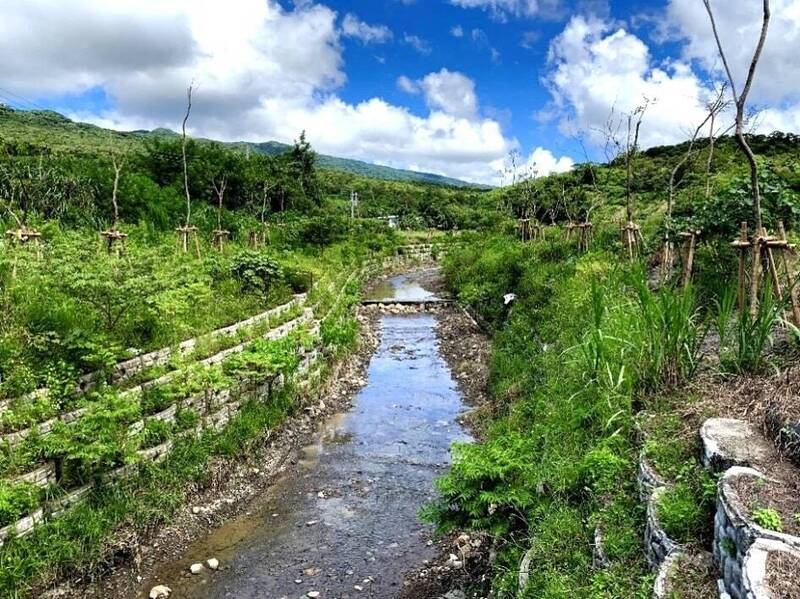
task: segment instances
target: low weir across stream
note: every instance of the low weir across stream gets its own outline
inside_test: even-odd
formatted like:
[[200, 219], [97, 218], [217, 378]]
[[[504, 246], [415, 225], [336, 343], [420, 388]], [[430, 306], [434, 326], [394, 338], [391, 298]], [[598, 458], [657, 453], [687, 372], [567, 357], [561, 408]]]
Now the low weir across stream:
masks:
[[[300, 459], [251, 505], [246, 515], [234, 519], [193, 544], [178, 559], [161, 565], [143, 584], [139, 597], [146, 597], [152, 584], [165, 584], [173, 589], [172, 598], [288, 598], [397, 597], [402, 587], [405, 572], [421, 567], [436, 554], [430, 544], [431, 528], [419, 520], [419, 509], [435, 496], [434, 479], [446, 470], [452, 442], [470, 438], [456, 420], [466, 407], [437, 344], [437, 314], [379, 315], [378, 319], [380, 342], [368, 365], [366, 385], [355, 395], [351, 411], [336, 415], [323, 424], [315, 442], [302, 450]], [[367, 297], [374, 300], [434, 300], [438, 297], [425, 287], [426, 276], [412, 273], [389, 278]], [[191, 563], [217, 558], [224, 568], [192, 576], [186, 574]]]

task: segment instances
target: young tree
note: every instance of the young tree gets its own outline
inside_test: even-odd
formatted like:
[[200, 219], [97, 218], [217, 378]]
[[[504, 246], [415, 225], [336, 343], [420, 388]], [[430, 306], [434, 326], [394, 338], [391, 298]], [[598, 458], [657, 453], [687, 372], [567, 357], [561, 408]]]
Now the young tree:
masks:
[[750, 168], [753, 209], [753, 217], [755, 228], [753, 240], [751, 274], [749, 294], [751, 312], [755, 313], [758, 305], [758, 292], [761, 275], [761, 240], [764, 236], [761, 206], [761, 196], [758, 175], [758, 165], [755, 156], [744, 135], [745, 115], [747, 100], [753, 84], [757, 68], [765, 43], [771, 18], [770, 0], [763, 0], [761, 29], [759, 38], [749, 66], [748, 73], [743, 87], [740, 93], [725, 53], [710, 0], [703, 0], [710, 22], [717, 49], [730, 85], [736, 108], [735, 135], [737, 143], [747, 159]]
[[184, 188], [186, 199], [186, 214], [185, 227], [188, 228], [191, 222], [191, 199], [189, 187], [188, 167], [187, 156], [187, 140], [186, 127], [190, 114], [192, 106], [192, 99], [193, 85], [190, 84], [187, 91], [187, 106], [185, 115], [182, 124], [182, 158], [184, 181]]
[[736, 119], [735, 132], [737, 143], [746, 157], [750, 167], [753, 204], [753, 215], [756, 228], [756, 235], [760, 235], [762, 230], [761, 198], [758, 177], [758, 166], [755, 156], [744, 135], [745, 113], [747, 101], [766, 39], [771, 18], [770, 0], [763, 0], [761, 32], [748, 70], [748, 75], [740, 94], [728, 62], [719, 33], [710, 0], [702, 0], [709, 16], [714, 37], [730, 86], [736, 108]]

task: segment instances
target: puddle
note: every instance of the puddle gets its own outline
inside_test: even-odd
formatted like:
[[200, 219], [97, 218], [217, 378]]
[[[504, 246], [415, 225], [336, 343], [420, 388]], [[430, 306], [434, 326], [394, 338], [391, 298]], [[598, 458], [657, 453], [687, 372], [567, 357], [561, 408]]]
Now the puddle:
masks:
[[[433, 481], [448, 466], [452, 441], [469, 439], [455, 419], [465, 407], [447, 365], [438, 352], [434, 314], [383, 316], [380, 321], [381, 343], [369, 363], [367, 385], [355, 396], [352, 411], [334, 416], [323, 425], [315, 443], [303, 449], [299, 464], [259, 498], [247, 515], [235, 519], [189, 547], [182, 557], [161, 567], [139, 595], [145, 598], [152, 584], [166, 584], [173, 589], [172, 598], [300, 598], [315, 590], [320, 598], [395, 597], [401, 590], [404, 572], [422, 566], [425, 559], [434, 558], [435, 550], [426, 545], [432, 530], [418, 519], [419, 508], [435, 497]], [[420, 290], [432, 297], [412, 276], [403, 275], [387, 280], [388, 285], [406, 297]], [[193, 576], [185, 575], [189, 565], [213, 557], [219, 559], [225, 570]]]

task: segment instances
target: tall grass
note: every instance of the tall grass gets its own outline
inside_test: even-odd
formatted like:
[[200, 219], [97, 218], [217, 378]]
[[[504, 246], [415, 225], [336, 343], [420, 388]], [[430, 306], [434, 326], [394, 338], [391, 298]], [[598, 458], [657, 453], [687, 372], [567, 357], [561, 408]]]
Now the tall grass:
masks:
[[632, 276], [637, 298], [637, 311], [632, 319], [631, 342], [637, 349], [638, 359], [636, 363], [639, 373], [639, 381], [645, 391], [651, 391], [663, 386], [673, 387], [695, 374], [701, 357], [701, 350], [708, 328], [701, 318], [692, 288], [678, 289], [667, 288], [657, 292], [650, 290], [640, 272]]

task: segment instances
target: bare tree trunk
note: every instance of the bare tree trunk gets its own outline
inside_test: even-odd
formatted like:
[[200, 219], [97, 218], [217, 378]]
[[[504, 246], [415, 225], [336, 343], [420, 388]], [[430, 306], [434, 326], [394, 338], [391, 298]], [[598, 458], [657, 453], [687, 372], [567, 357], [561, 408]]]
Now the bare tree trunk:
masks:
[[115, 175], [112, 194], [113, 216], [113, 221], [112, 230], [117, 230], [119, 221], [119, 211], [117, 198], [121, 171], [124, 165], [124, 162], [118, 162], [116, 157], [112, 157]]
[[191, 202], [188, 177], [188, 168], [186, 150], [187, 144], [186, 125], [189, 118], [192, 105], [192, 97], [193, 85], [190, 85], [187, 91], [187, 109], [182, 124], [182, 156], [184, 179], [184, 185], [187, 207], [185, 227], [189, 227], [191, 220]]
[[212, 186], [217, 196], [218, 200], [218, 211], [217, 209], [218, 224], [217, 229], [220, 230], [222, 229], [221, 218], [221, 214], [223, 206], [223, 200], [227, 184], [227, 176], [223, 175], [218, 186], [217, 181], [212, 181]]
[[741, 94], [737, 94], [737, 88], [724, 51], [717, 27], [715, 18], [709, 0], [703, 0], [705, 6], [710, 19], [715, 40], [730, 84], [737, 110], [736, 119], [736, 137], [738, 145], [747, 158], [751, 172], [751, 183], [752, 189], [754, 220], [756, 227], [756, 235], [760, 235], [762, 230], [762, 219], [760, 190], [758, 178], [758, 166], [754, 155], [744, 135], [744, 121], [747, 98], [751, 89], [759, 60], [761, 56], [766, 39], [771, 17], [770, 0], [763, 0], [763, 18], [760, 36], [750, 64], [746, 81]]
[[758, 166], [755, 156], [744, 135], [744, 118], [747, 99], [753, 83], [757, 67], [766, 39], [771, 17], [770, 0], [763, 0], [763, 12], [761, 33], [749, 67], [747, 78], [741, 94], [737, 93], [737, 87], [724, 51], [711, 5], [709, 0], [703, 0], [706, 9], [710, 20], [715, 41], [729, 81], [737, 110], [736, 119], [736, 137], [738, 145], [746, 157], [750, 167], [755, 231], [752, 250], [753, 256], [750, 289], [749, 296], [751, 313], [755, 314], [758, 308], [758, 293], [761, 276], [761, 238], [764, 234], [761, 207], [761, 199], [758, 176]]
[[[626, 213], [628, 222], [633, 222], [633, 189], [632, 191], [634, 168], [634, 161], [637, 153], [641, 126], [649, 101], [646, 98], [644, 104], [636, 108], [633, 113], [628, 115], [628, 128], [626, 154]], [[636, 117], [635, 125], [633, 122], [634, 117]]]

